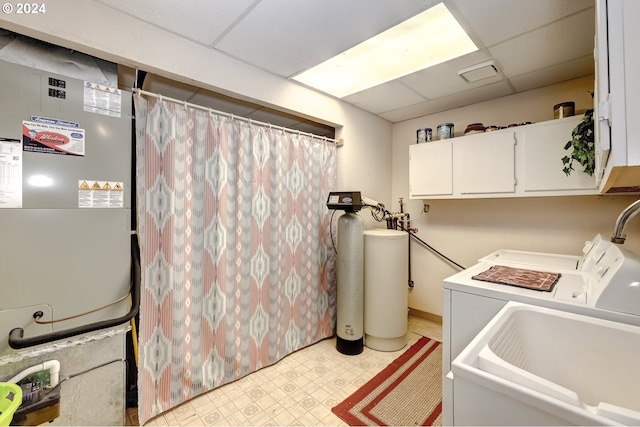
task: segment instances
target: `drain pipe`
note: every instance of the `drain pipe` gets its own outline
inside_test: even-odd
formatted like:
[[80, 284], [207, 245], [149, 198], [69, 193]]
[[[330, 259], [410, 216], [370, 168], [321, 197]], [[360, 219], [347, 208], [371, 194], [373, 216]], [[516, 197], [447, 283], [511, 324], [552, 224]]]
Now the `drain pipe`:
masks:
[[407, 220], [406, 222], [407, 226], [408, 240], [408, 284], [409, 288], [413, 288], [414, 286], [414, 281], [412, 280], [411, 257], [411, 238], [412, 231], [410, 227], [410, 216], [408, 212], [406, 215]]
[[617, 244], [624, 244], [626, 238], [625, 231], [626, 225], [629, 220], [637, 214], [640, 209], [640, 199], [639, 199], [624, 209], [618, 217], [615, 224], [614, 231], [611, 241]]
[[[410, 213], [404, 213], [404, 205], [402, 196], [399, 200], [401, 220], [400, 221], [400, 226], [401, 230], [406, 230], [408, 234], [408, 287], [413, 289], [414, 285], [414, 281], [412, 280], [411, 263], [411, 242]], [[406, 217], [406, 221], [405, 223], [404, 217]]]

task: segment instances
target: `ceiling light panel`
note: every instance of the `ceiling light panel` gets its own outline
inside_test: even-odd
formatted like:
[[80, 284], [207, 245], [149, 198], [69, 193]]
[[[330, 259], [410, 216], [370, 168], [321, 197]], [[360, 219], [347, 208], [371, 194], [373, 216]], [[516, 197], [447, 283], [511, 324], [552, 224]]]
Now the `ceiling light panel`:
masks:
[[294, 79], [302, 83], [338, 97], [343, 97], [449, 60], [477, 50], [476, 46], [444, 5], [439, 4], [380, 34], [298, 75]]

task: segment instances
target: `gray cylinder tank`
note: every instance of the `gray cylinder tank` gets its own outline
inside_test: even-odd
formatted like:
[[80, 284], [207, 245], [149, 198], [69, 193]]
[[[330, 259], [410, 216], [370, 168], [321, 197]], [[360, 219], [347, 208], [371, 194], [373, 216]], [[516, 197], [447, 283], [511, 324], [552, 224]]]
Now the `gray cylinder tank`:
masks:
[[408, 324], [408, 233], [396, 230], [382, 229], [364, 231], [364, 319], [365, 345], [372, 349], [382, 351], [394, 351], [400, 349], [406, 345], [406, 336]]
[[337, 336], [336, 347], [339, 352], [348, 355], [356, 355], [362, 353], [364, 345], [364, 297], [363, 293], [364, 279], [364, 258], [363, 251], [364, 247], [363, 220], [356, 214], [347, 212], [339, 218], [338, 223], [337, 287], [337, 327], [336, 332]]

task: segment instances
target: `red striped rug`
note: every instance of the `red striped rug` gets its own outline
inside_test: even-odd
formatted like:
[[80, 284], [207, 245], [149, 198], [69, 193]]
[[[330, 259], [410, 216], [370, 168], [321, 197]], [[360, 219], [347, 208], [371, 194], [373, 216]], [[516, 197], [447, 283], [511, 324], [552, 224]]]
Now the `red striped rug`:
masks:
[[417, 342], [387, 367], [341, 403], [332, 408], [332, 412], [351, 426], [382, 426], [441, 425], [442, 395], [442, 346], [440, 342], [422, 336]]

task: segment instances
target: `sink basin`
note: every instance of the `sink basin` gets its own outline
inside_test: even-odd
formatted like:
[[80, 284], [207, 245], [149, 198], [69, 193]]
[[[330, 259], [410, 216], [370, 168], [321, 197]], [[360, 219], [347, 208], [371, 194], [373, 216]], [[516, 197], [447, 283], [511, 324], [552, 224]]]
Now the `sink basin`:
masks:
[[[516, 424], [531, 425], [553, 424], [640, 425], [640, 327], [519, 303], [509, 302], [452, 363], [454, 379], [454, 400], [456, 392], [461, 396], [468, 382], [473, 382], [476, 390], [481, 387], [492, 392], [483, 393], [476, 404], [467, 404], [459, 409], [467, 412], [454, 417], [454, 424], [459, 419], [468, 420], [474, 424], [483, 424], [482, 413], [491, 413], [490, 406], [495, 405], [496, 418], [500, 416], [501, 410], [513, 400], [527, 407], [520, 412], [527, 415], [522, 419], [516, 419]], [[503, 424], [500, 418], [486, 420], [488, 424]], [[515, 419], [506, 419], [504, 424], [513, 424]]]

